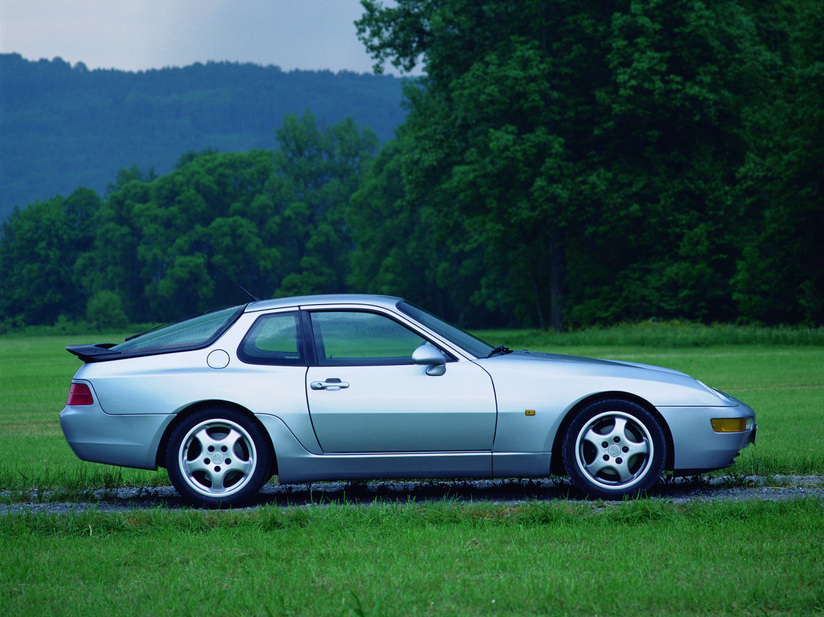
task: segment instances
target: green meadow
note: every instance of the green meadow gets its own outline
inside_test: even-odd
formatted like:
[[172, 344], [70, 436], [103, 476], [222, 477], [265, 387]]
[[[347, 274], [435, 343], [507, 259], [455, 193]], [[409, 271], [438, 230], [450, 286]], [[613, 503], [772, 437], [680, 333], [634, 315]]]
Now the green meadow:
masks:
[[[514, 505], [456, 502], [277, 507], [222, 512], [163, 508], [117, 512], [37, 513], [34, 505], [0, 516], [0, 615], [193, 615], [205, 611], [246, 615], [802, 615], [824, 614], [824, 506], [820, 498], [780, 502], [678, 503], [650, 499], [618, 504], [559, 500]], [[824, 350], [820, 331], [753, 330], [744, 337], [737, 331], [674, 325], [634, 326], [566, 335], [505, 331], [480, 333], [490, 344], [649, 363], [680, 369], [745, 401], [757, 411], [758, 444], [745, 450], [734, 467], [722, 472], [733, 486], [756, 474], [781, 483], [787, 475], [824, 475]], [[0, 467], [1, 502], [5, 504], [78, 499], [97, 487], [169, 484], [165, 473], [122, 469], [79, 462], [65, 443], [58, 422], [72, 375], [81, 364], [62, 348], [101, 336], [0, 336], [0, 430], [5, 437]]]

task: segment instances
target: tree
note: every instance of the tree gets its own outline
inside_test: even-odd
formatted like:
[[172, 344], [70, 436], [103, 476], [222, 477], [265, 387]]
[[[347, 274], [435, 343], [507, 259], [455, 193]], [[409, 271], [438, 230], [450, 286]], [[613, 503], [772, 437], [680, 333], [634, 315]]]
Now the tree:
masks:
[[410, 113], [405, 124], [412, 147], [404, 156], [405, 200], [434, 212], [451, 239], [482, 253], [487, 275], [481, 293], [494, 306], [516, 305], [521, 316], [530, 310], [540, 324], [562, 329], [567, 319], [577, 324], [626, 318], [690, 316], [708, 319], [730, 317], [732, 303], [729, 282], [738, 248], [732, 231], [742, 209], [734, 180], [746, 154], [742, 117], [750, 97], [758, 92], [762, 73], [760, 43], [748, 12], [733, 0], [708, 5], [692, 1], [583, 3], [572, 0], [529, 0], [524, 2], [400, 0], [388, 9], [376, 0], [364, 0], [365, 16], [357, 23], [359, 36], [380, 66], [387, 60], [406, 71], [422, 61], [427, 76], [405, 90]]
[[392, 140], [386, 144], [365, 173], [359, 188], [352, 196], [345, 210], [345, 219], [355, 248], [350, 257], [351, 270], [347, 277], [347, 286], [354, 292], [404, 296], [440, 314], [453, 314], [453, 308], [440, 288], [449, 286], [438, 280], [443, 264], [449, 257], [424, 217], [421, 208], [408, 208], [403, 200], [404, 195], [401, 170], [403, 140]]
[[138, 262], [137, 249], [143, 238], [143, 230], [136, 225], [134, 212], [137, 205], [147, 203], [150, 198], [150, 181], [137, 170], [122, 170], [118, 177], [119, 186], [111, 185], [107, 199], [103, 201], [94, 216], [95, 234], [84, 252], [79, 256], [76, 268], [78, 278], [87, 296], [92, 297], [98, 292], [104, 290], [116, 293], [121, 299], [123, 309], [130, 320], [141, 322], [148, 321], [148, 304], [146, 300]]
[[128, 324], [128, 319], [123, 309], [121, 299], [119, 295], [113, 292], [105, 290], [101, 290], [89, 299], [86, 309], [86, 317], [91, 324], [97, 328], [125, 328]]
[[232, 279], [261, 293], [272, 289], [277, 280], [271, 264], [278, 259], [277, 248], [264, 245], [259, 227], [249, 217], [255, 203], [265, 195], [272, 173], [271, 152], [258, 150], [245, 153], [207, 153], [193, 158], [171, 173], [149, 184], [145, 202], [134, 204], [131, 220], [141, 235], [136, 254], [144, 296], [148, 302], [148, 316], [154, 320], [202, 312], [221, 305], [238, 303], [249, 300], [222, 275], [212, 272], [203, 256], [208, 258]]
[[820, 169], [824, 151], [824, 45], [820, 37], [824, 23], [824, 3], [820, 0], [797, 0], [759, 8], [760, 27], [766, 40], [771, 41], [770, 103], [753, 113], [748, 163], [741, 175], [747, 193], [750, 224], [745, 230], [748, 239], [733, 280], [735, 295], [742, 319], [770, 324], [791, 323], [824, 324], [824, 245], [821, 241], [821, 231], [824, 227], [824, 183]]
[[133, 167], [119, 172], [104, 201], [89, 189], [79, 189], [66, 199], [59, 197], [18, 211], [4, 224], [0, 241], [0, 319], [9, 323], [50, 324], [61, 314], [69, 318], [87, 318], [98, 325], [122, 323], [124, 317], [133, 322], [166, 321], [225, 305], [246, 302], [250, 298], [233, 280], [258, 296], [345, 291], [352, 245], [345, 217], [345, 207], [358, 185], [359, 175], [377, 149], [377, 138], [371, 130], [358, 128], [350, 119], [321, 129], [309, 111], [300, 118], [288, 115], [277, 135], [282, 147], [275, 151], [254, 150], [246, 153], [205, 152], [184, 155], [175, 171], [159, 177]]
[[24, 210], [15, 209], [11, 217], [3, 223], [0, 249], [0, 316], [16, 319], [27, 325], [52, 324], [60, 314], [70, 318], [84, 316], [87, 296], [79, 282], [79, 271], [76, 264], [95, 236], [95, 214], [101, 203], [99, 196], [91, 189], [79, 188], [67, 198], [58, 196], [44, 202], [36, 202]]
[[281, 269], [284, 275], [275, 294], [283, 296], [346, 291], [345, 280], [349, 265], [349, 254], [353, 248], [344, 214], [349, 199], [357, 188], [360, 170], [377, 151], [378, 139], [370, 129], [359, 129], [350, 118], [322, 130], [318, 127], [316, 118], [309, 111], [301, 117], [287, 115], [281, 128], [276, 131], [279, 147], [274, 154], [274, 174], [269, 185], [276, 213], [267, 224], [266, 242], [279, 247], [282, 256]]
[[[536, 184], [535, 167], [558, 171], [563, 168], [562, 143], [545, 128], [552, 123], [546, 57], [537, 41], [528, 39], [530, 7], [491, 3], [451, 2], [437, 6], [430, 2], [400, 2], [396, 9], [383, 9], [378, 3], [364, 2], [367, 13], [358, 25], [361, 38], [379, 61], [391, 57], [395, 65], [409, 70], [423, 53], [428, 75], [421, 87], [409, 86], [406, 91], [411, 111], [405, 127], [413, 146], [404, 153], [404, 177], [407, 202], [427, 211], [441, 237], [460, 252], [480, 256], [466, 279], [482, 285], [475, 295], [476, 304], [503, 309], [514, 292], [525, 298], [542, 327], [546, 323], [544, 305], [549, 304], [552, 327], [563, 328], [562, 315], [565, 265], [561, 229], [547, 196], [558, 196], [554, 186], [545, 181]], [[542, 256], [512, 249], [526, 239], [532, 247], [549, 248]]]

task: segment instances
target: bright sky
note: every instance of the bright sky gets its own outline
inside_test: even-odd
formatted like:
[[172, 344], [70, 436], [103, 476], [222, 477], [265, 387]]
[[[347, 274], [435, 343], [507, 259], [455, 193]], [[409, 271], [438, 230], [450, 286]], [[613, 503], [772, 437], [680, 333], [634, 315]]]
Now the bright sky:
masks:
[[[286, 71], [291, 69], [372, 72], [372, 62], [356, 35], [355, 21], [364, 13], [359, 0], [0, 0], [0, 53], [16, 52], [29, 60], [61, 58], [72, 65], [82, 61], [89, 69], [106, 68], [134, 71], [212, 61], [249, 62], [264, 65], [276, 65]], [[385, 72], [397, 74], [393, 66], [386, 65]]]

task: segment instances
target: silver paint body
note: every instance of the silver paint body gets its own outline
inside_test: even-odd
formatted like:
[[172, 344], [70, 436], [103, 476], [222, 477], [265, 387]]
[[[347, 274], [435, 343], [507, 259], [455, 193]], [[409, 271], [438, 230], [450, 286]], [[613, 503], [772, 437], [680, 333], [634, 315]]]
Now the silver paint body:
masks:
[[[251, 412], [270, 435], [280, 483], [338, 479], [485, 477], [540, 477], [548, 475], [556, 437], [565, 420], [587, 402], [600, 398], [629, 398], [656, 412], [672, 442], [669, 469], [696, 472], [726, 467], [751, 440], [756, 415], [748, 406], [677, 371], [640, 364], [525, 352], [478, 358], [396, 309], [398, 298], [342, 295], [284, 299], [252, 303], [228, 331], [208, 348], [83, 364], [72, 380], [90, 386], [95, 404], [81, 407], [66, 406], [60, 415], [61, 425], [72, 450], [83, 460], [153, 470], [162, 458], [161, 445], [177, 416], [196, 406], [230, 406]], [[427, 375], [426, 366], [411, 364], [384, 366], [274, 366], [243, 363], [236, 352], [246, 332], [261, 314], [299, 310], [345, 309], [372, 312], [391, 317], [451, 356], [442, 375]], [[746, 418], [746, 432], [715, 433], [710, 418]], [[314, 389], [312, 383], [331, 383], [331, 387]], [[334, 387], [335, 379], [348, 386]]]

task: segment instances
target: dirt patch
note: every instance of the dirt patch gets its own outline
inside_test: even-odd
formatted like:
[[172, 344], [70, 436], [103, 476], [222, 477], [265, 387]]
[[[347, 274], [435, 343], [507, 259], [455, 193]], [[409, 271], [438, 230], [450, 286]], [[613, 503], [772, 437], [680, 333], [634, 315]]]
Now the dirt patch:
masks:
[[[453, 502], [496, 503], [517, 503], [590, 500], [564, 478], [530, 480], [403, 481], [363, 482], [329, 482], [293, 485], [266, 484], [249, 508], [265, 506], [290, 507], [321, 507], [332, 504], [349, 505], [364, 505], [374, 503], [407, 503], [448, 500]], [[699, 477], [661, 481], [647, 493], [649, 498], [675, 502], [702, 502], [757, 500], [786, 500], [800, 498], [824, 498], [824, 476], [717, 477], [707, 478]], [[100, 511], [116, 511], [165, 507], [173, 509], [188, 507], [172, 487], [140, 487], [96, 491], [88, 501], [73, 503], [45, 501], [0, 505], [0, 513], [48, 513], [57, 514], [94, 509]]]

